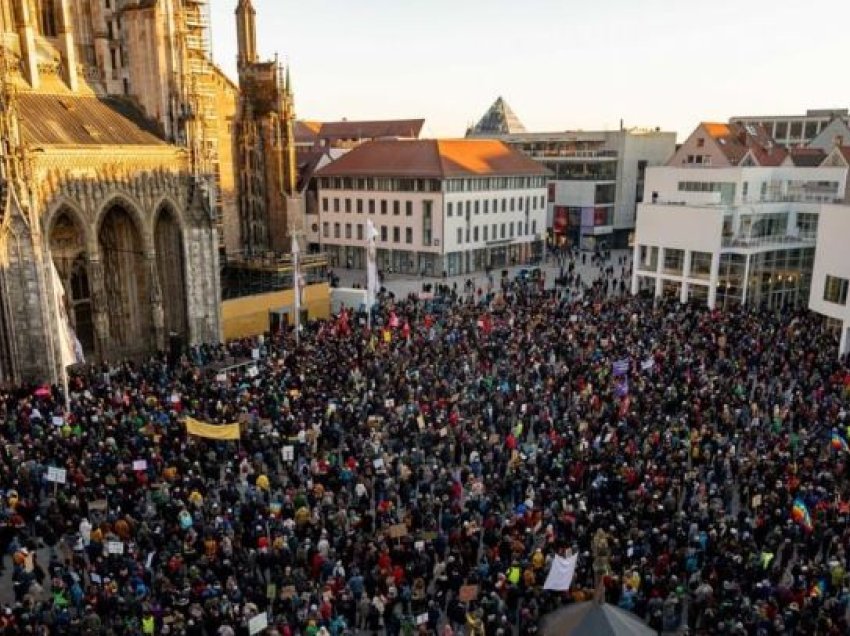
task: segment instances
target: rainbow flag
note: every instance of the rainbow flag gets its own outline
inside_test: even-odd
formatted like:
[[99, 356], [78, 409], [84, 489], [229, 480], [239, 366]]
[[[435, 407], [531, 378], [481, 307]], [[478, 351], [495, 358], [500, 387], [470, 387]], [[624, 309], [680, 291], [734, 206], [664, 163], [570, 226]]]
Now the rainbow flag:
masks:
[[850, 446], [845, 438], [841, 434], [836, 431], [833, 431], [831, 437], [831, 445], [834, 450], [839, 451], [850, 452]]
[[791, 513], [791, 517], [796, 523], [804, 528], [807, 532], [811, 532], [813, 529], [813, 524], [809, 510], [805, 503], [799, 497], [794, 501]]

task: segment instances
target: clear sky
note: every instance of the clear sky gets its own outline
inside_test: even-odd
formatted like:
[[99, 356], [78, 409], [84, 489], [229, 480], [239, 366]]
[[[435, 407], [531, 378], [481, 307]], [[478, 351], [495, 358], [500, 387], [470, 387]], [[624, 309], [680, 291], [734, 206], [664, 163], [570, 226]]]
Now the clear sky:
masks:
[[[298, 117], [319, 120], [403, 118], [426, 118], [426, 136], [462, 136], [468, 124], [479, 119], [497, 96], [502, 95], [530, 131], [617, 128], [622, 117], [627, 126], [655, 126], [679, 132], [680, 140], [701, 120], [726, 120], [734, 114], [801, 114], [808, 108], [850, 107], [850, 86], [841, 73], [850, 52], [846, 31], [850, 10], [849, 0], [454, 0], [253, 0], [257, 12], [258, 50], [264, 59], [276, 54], [291, 63]], [[211, 0], [214, 59], [235, 78], [235, 0]]]

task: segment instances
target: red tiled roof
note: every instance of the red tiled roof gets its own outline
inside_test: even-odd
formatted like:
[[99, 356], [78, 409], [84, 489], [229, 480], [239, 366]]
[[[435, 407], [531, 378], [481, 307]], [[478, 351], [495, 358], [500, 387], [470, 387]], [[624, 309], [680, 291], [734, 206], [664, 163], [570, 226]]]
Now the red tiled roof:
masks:
[[815, 167], [820, 166], [827, 154], [821, 148], [792, 148], [788, 153], [788, 157], [790, 158], [794, 166], [809, 167]]
[[474, 139], [456, 140], [378, 140], [362, 144], [318, 172], [316, 176], [373, 176], [435, 178], [447, 178], [469, 176], [508, 176], [545, 175], [549, 173], [543, 166], [498, 140]]
[[728, 123], [702, 122], [701, 126], [717, 143], [723, 153], [733, 165], [739, 165], [751, 150], [757, 163], [762, 166], [779, 166], [787, 155], [786, 151], [774, 142], [772, 138], [761, 124], [741, 123]]
[[372, 139], [392, 137], [413, 138], [418, 138], [424, 125], [424, 119], [410, 119], [406, 120], [353, 121], [323, 122], [317, 134], [318, 137], [326, 139]]

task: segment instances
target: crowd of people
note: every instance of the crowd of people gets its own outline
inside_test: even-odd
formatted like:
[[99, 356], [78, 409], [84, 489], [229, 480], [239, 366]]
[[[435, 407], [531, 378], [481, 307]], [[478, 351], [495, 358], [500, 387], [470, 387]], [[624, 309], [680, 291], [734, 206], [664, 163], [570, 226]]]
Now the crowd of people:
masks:
[[[14, 600], [0, 608], [3, 634], [131, 634], [242, 635], [267, 622], [266, 633], [282, 636], [364, 634], [498, 635], [535, 633], [543, 615], [565, 604], [598, 597], [637, 614], [658, 631], [743, 635], [849, 634], [850, 489], [847, 442], [850, 371], [824, 321], [804, 310], [730, 309], [723, 312], [621, 294], [597, 284], [583, 293], [552, 292], [533, 281], [504, 281], [481, 293], [459, 294], [445, 287], [446, 303], [382, 295], [369, 331], [363, 314], [352, 312], [304, 326], [297, 343], [292, 332], [191, 349], [181, 358], [89, 365], [70, 376], [70, 413], [56, 387], [18, 387], [1, 390], [0, 537], [4, 568], [11, 568]], [[553, 557], [577, 554], [577, 568], [569, 591], [542, 590]], [[239, 440], [187, 435], [186, 416], [214, 425], [239, 424]], [[568, 267], [565, 284], [583, 285]], [[614, 280], [614, 262], [602, 273]]]

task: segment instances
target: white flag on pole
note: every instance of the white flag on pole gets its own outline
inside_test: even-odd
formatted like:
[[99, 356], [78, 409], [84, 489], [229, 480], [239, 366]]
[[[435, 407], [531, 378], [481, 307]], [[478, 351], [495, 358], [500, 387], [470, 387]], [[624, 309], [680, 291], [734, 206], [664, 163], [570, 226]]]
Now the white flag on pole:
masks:
[[65, 303], [65, 290], [54, 263], [51, 257], [50, 261], [51, 269], [51, 285], [53, 290], [58, 347], [63, 368], [76, 364], [84, 362], [82, 348], [71, 326], [67, 315]]
[[376, 300], [379, 289], [376, 250], [376, 238], [378, 234], [374, 224], [371, 219], [367, 219], [367, 300], [366, 302], [369, 315]]
[[297, 238], [294, 236], [291, 237], [291, 245], [293, 265], [293, 281], [294, 295], [295, 317], [295, 323], [296, 335], [300, 330], [300, 314], [301, 310], [303, 281], [302, 279], [300, 263], [300, 250]]
[[575, 572], [577, 561], [577, 555], [572, 555], [565, 558], [557, 556], [553, 560], [552, 565], [543, 587], [544, 590], [549, 590], [566, 591], [570, 588]]

